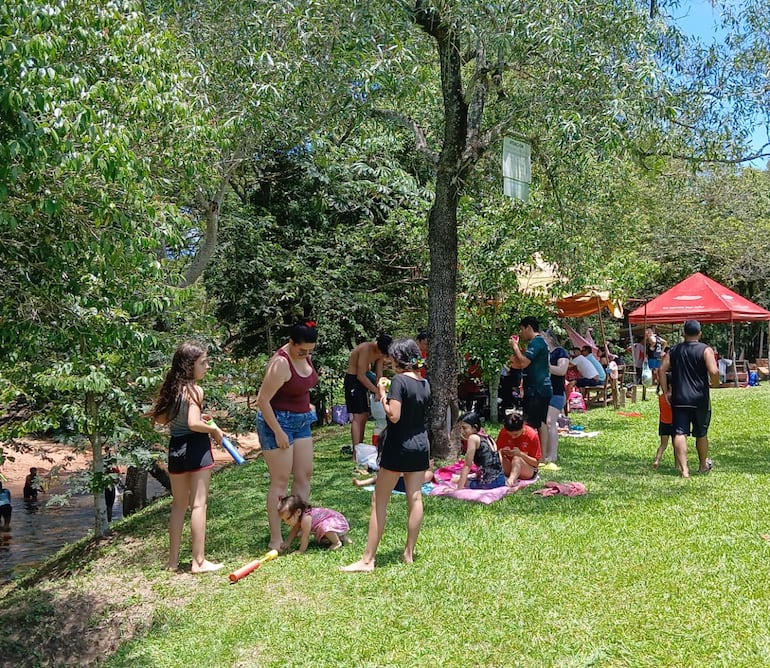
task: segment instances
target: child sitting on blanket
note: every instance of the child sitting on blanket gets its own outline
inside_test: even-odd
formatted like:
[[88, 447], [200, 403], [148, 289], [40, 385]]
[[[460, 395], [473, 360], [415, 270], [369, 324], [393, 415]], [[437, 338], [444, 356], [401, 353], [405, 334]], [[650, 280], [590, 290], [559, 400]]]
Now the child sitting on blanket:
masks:
[[505, 416], [503, 427], [498, 436], [497, 443], [508, 485], [512, 487], [520, 480], [530, 480], [536, 477], [538, 473], [538, 465], [542, 456], [540, 440], [537, 430], [526, 424], [521, 413], [512, 413]]
[[[377, 473], [374, 473], [372, 476], [362, 479], [353, 478], [353, 484], [357, 487], [363, 487], [375, 484], [377, 479]], [[433, 482], [434, 476], [434, 461], [431, 457], [429, 461], [429, 468], [424, 473], [424, 477], [423, 484]], [[398, 492], [406, 493], [404, 478], [402, 473], [393, 491]]]
[[[480, 417], [474, 412], [468, 412], [460, 418], [460, 433], [464, 441], [465, 459], [457, 484], [458, 489], [467, 486], [472, 489], [490, 489], [505, 486], [506, 480], [501, 461], [494, 441], [482, 431]], [[467, 481], [471, 466], [474, 462], [478, 467], [475, 480]]]
[[282, 520], [292, 528], [286, 540], [281, 545], [279, 551], [283, 553], [288, 550], [296, 537], [300, 534], [300, 542], [299, 553], [304, 553], [308, 545], [311, 531], [314, 535], [317, 543], [329, 545], [329, 549], [334, 550], [352, 542], [348, 537], [349, 525], [347, 520], [341, 513], [327, 508], [313, 507], [298, 495], [290, 495], [279, 498], [278, 512]]

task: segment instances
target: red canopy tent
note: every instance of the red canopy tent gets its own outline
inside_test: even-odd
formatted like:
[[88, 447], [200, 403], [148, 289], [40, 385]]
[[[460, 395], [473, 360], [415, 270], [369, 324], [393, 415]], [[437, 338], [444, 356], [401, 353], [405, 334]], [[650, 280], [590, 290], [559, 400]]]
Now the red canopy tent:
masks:
[[727, 323], [770, 320], [770, 312], [744, 298], [701, 273], [696, 273], [629, 314], [629, 322], [643, 322], [660, 324], [684, 322], [689, 319], [710, 323]]
[[[733, 369], [736, 370], [736, 354], [734, 342], [734, 322], [770, 321], [770, 312], [725, 287], [701, 273], [696, 273], [629, 314], [629, 323], [654, 323], [658, 324], [677, 323], [692, 319], [708, 323], [730, 323]], [[736, 373], [735, 381], [738, 385]]]

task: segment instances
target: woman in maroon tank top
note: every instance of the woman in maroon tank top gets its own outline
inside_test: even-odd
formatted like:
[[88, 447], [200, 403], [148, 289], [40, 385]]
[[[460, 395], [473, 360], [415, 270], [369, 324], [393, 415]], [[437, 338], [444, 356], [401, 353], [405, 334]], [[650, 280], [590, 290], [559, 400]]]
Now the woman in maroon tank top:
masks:
[[310, 426], [318, 419], [310, 403], [309, 390], [317, 384], [318, 376], [310, 357], [317, 340], [317, 332], [314, 322], [304, 320], [291, 327], [288, 342], [277, 351], [269, 362], [258, 395], [257, 430], [270, 477], [270, 482], [267, 497], [267, 510], [270, 533], [269, 549], [278, 549], [283, 542], [281, 518], [278, 512], [279, 498], [287, 495], [289, 478], [293, 476], [291, 492], [308, 502], [310, 494], [310, 482], [313, 470], [313, 447]]

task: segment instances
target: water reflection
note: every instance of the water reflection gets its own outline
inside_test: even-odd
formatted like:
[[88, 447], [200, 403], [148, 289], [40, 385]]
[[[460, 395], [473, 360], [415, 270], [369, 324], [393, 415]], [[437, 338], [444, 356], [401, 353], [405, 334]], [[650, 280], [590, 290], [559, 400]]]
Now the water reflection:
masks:
[[[10, 530], [4, 531], [0, 528], [0, 582], [5, 582], [18, 577], [41, 564], [49, 557], [67, 544], [86, 536], [93, 529], [94, 521], [93, 496], [89, 495], [72, 496], [68, 506], [47, 506], [46, 502], [50, 495], [64, 493], [64, 484], [58, 484], [45, 494], [41, 494], [37, 501], [25, 501], [22, 496], [23, 483], [16, 484], [9, 482], [5, 486], [10, 489], [12, 496], [12, 514]], [[122, 519], [122, 505], [119, 497], [114, 504], [113, 521]]]

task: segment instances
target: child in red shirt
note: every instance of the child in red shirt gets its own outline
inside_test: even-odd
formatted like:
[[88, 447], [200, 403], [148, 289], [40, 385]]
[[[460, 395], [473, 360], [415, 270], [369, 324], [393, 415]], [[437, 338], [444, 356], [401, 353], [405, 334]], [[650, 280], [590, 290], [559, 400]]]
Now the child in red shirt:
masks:
[[668, 445], [669, 438], [674, 436], [672, 409], [666, 397], [661, 391], [659, 384], [656, 391], [658, 395], [659, 405], [659, 420], [658, 433], [660, 437], [660, 444], [657, 450], [653, 466], [654, 471], [658, 469], [661, 459]]
[[503, 427], [498, 436], [497, 445], [502, 460], [503, 470], [506, 476], [508, 486], [514, 486], [518, 480], [529, 480], [537, 477], [539, 461], [542, 457], [540, 440], [537, 430], [524, 423], [523, 415], [515, 412], [505, 416]]

